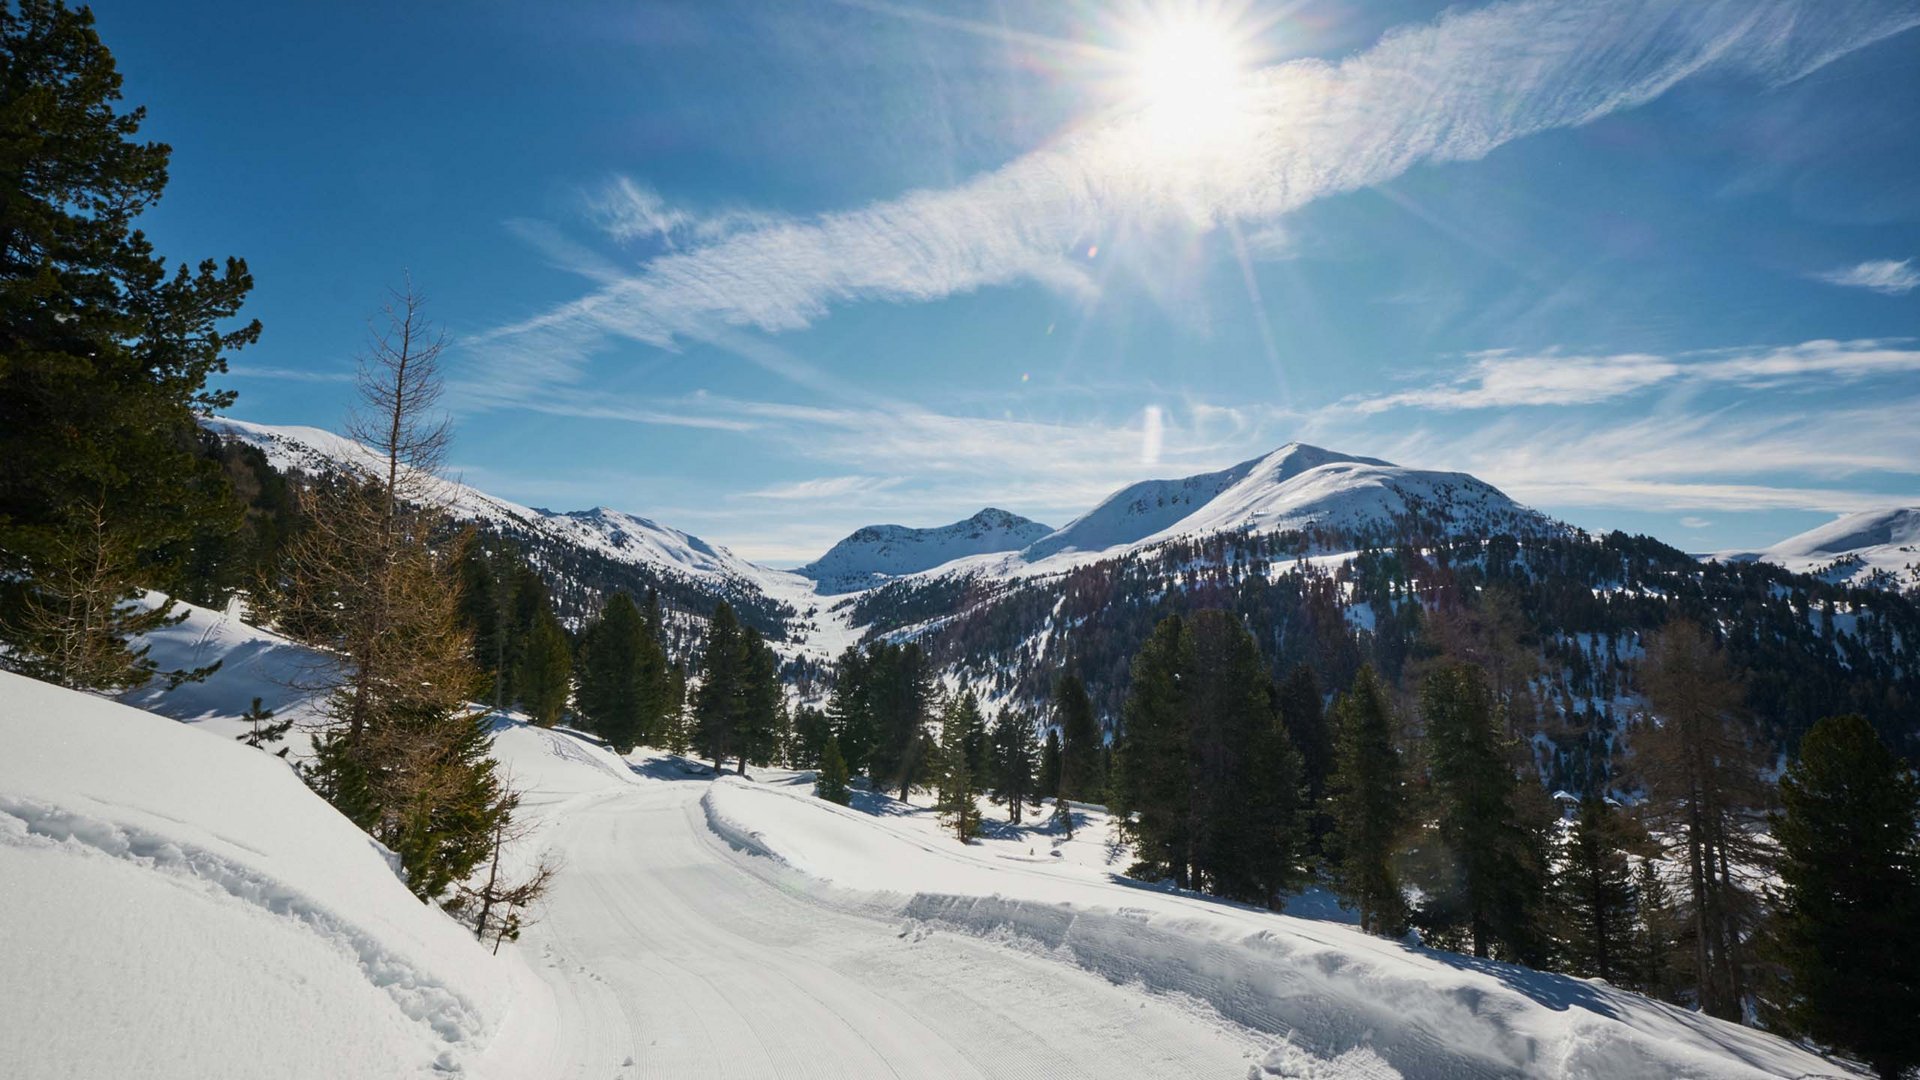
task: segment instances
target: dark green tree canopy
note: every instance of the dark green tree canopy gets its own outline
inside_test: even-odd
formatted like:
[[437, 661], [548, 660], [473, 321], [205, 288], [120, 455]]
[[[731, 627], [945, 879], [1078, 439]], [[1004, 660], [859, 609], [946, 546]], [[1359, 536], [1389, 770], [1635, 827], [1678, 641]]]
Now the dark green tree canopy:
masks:
[[[196, 414], [226, 407], [233, 395], [209, 389], [207, 379], [224, 371], [227, 353], [257, 340], [257, 322], [226, 329], [253, 283], [241, 260], [170, 269], [132, 222], [159, 198], [167, 182], [168, 146], [138, 140], [143, 109], [120, 110], [121, 78], [87, 11], [47, 0], [25, 0], [0, 10], [0, 462], [0, 579], [0, 629], [24, 654], [52, 654], [72, 627], [123, 650], [130, 629], [115, 615], [138, 583], [162, 584], [189, 555], [193, 536], [238, 528], [239, 512], [214, 461], [197, 452]], [[146, 670], [134, 665], [106, 677], [138, 681]], [[93, 683], [102, 679], [75, 673], [62, 681]], [[74, 576], [78, 566], [91, 567], [89, 580]]]

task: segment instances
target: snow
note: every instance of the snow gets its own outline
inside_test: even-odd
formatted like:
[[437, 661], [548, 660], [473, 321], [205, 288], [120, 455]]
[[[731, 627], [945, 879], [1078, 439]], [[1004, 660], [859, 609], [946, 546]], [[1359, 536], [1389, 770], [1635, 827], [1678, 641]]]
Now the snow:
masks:
[[837, 543], [816, 561], [798, 569], [800, 574], [819, 581], [828, 592], [845, 593], [872, 587], [894, 577], [930, 570], [964, 557], [1019, 550], [1053, 531], [1050, 527], [1006, 511], [988, 508], [963, 521], [936, 528], [914, 528], [898, 525], [878, 525], [862, 528]]
[[444, 1075], [463, 1071], [507, 1029], [502, 1024], [519, 1002], [517, 1025], [541, 1027], [539, 985], [516, 959], [490, 957], [457, 923], [408, 894], [382, 850], [303, 785], [284, 761], [226, 738], [118, 704], [0, 672], [0, 879], [7, 915], [0, 923], [0, 999], [9, 1003], [0, 1032], [0, 1075], [26, 1077], [379, 1077]]
[[[963, 846], [939, 833], [929, 814], [894, 807], [840, 808], [806, 796], [803, 785], [723, 780], [709, 786], [702, 802], [710, 825], [743, 850], [813, 885], [794, 885], [844, 909], [889, 912], [919, 932], [942, 931], [1024, 947], [1123, 985], [1204, 1005], [1228, 1022], [1281, 1040], [1262, 1063], [1270, 1075], [1359, 1076], [1618, 1076], [1733, 1077], [1846, 1075], [1843, 1069], [1774, 1037], [1646, 999], [1599, 983], [1386, 942], [1339, 924], [1287, 916], [1128, 882], [1095, 858], [1021, 858], [1002, 841]], [[1097, 852], [1104, 829], [1094, 829], [1084, 844]]]
[[[768, 571], [720, 546], [646, 518], [603, 507], [588, 510], [558, 513], [519, 505], [451, 480], [434, 480], [435, 489], [456, 518], [529, 530], [562, 544], [597, 552], [629, 564], [652, 566], [697, 577], [754, 579]], [[312, 427], [263, 425], [230, 418], [215, 418], [204, 421], [208, 430], [260, 447], [275, 468], [315, 472], [338, 466], [364, 471], [385, 466], [371, 450], [349, 439]]]
[[1836, 583], [1847, 582], [1866, 585], [1891, 583], [1895, 589], [1920, 590], [1920, 506], [1859, 512], [1842, 516], [1829, 523], [1757, 551], [1727, 551], [1711, 556], [1724, 562], [1757, 561], [1772, 563], [1794, 572], [1818, 575]]
[[1062, 553], [1144, 548], [1179, 536], [1232, 531], [1280, 532], [1315, 525], [1329, 529], [1350, 530], [1385, 526], [1419, 506], [1440, 508], [1452, 528], [1483, 531], [1550, 531], [1555, 527], [1542, 516], [1515, 503], [1489, 485], [1465, 474], [1403, 468], [1379, 459], [1349, 455], [1292, 442], [1267, 455], [1224, 470], [1173, 480], [1146, 481], [1121, 489], [1090, 512], [1024, 550], [1023, 557], [1031, 563]]
[[314, 661], [313, 654], [224, 614], [191, 608], [188, 622], [159, 633], [155, 650], [233, 665], [171, 706], [187, 723], [0, 674], [0, 855], [9, 920], [0, 923], [0, 990], [11, 1009], [0, 1032], [0, 1076], [737, 1076], [1686, 1076], [1845, 1075], [1840, 1069], [1778, 1040], [1597, 984], [1431, 952], [1358, 934], [1323, 893], [1292, 906], [1328, 919], [1288, 917], [1121, 878], [1128, 856], [1103, 808], [1078, 804], [1072, 840], [1046, 822], [1014, 829], [996, 806], [978, 843], [957, 844], [928, 809], [862, 790], [848, 809], [810, 797], [810, 775], [769, 769], [715, 779], [705, 766], [648, 750], [623, 759], [586, 737], [499, 719], [494, 753], [523, 795], [521, 820], [533, 828], [514, 861], [554, 860], [561, 874], [521, 940], [490, 956], [450, 919], [406, 894], [382, 851], [303, 787], [283, 760], [232, 741], [243, 701]]

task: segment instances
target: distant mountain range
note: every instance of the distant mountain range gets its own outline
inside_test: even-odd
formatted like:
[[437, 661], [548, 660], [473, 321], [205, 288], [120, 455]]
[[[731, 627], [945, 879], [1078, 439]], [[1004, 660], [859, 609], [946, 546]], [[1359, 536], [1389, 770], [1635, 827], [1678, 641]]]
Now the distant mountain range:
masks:
[[1812, 574], [1830, 582], [1855, 584], [1867, 587], [1920, 592], [1920, 506], [1867, 511], [1847, 515], [1758, 551], [1733, 551], [1718, 553], [1715, 557], [1723, 561], [1764, 561], [1798, 573]]
[[872, 587], [891, 579], [933, 569], [965, 557], [1022, 550], [1053, 531], [1050, 527], [1004, 510], [987, 508], [964, 520], [936, 528], [916, 528], [889, 524], [863, 527], [835, 544], [821, 558], [798, 569], [798, 573], [819, 582], [822, 593], [846, 593]]
[[[998, 508], [937, 528], [879, 524], [857, 530], [796, 571], [767, 568], [676, 528], [606, 507], [562, 513], [519, 505], [449, 481], [445, 501], [493, 543], [511, 543], [547, 580], [562, 620], [579, 628], [613, 591], [661, 593], [674, 655], [693, 656], [712, 606], [722, 598], [777, 645], [798, 694], [818, 701], [827, 663], [850, 645], [876, 637], [918, 640], [947, 684], [972, 686], [994, 707], [1037, 707], [1063, 670], [1081, 671], [1103, 717], [1117, 716], [1132, 655], [1160, 617], [1202, 607], [1228, 608], [1247, 620], [1276, 668], [1307, 661], [1334, 687], [1367, 662], [1394, 676], [1421, 647], [1425, 616], [1448, 595], [1506, 594], [1519, 631], [1538, 644], [1541, 770], [1550, 783], [1578, 784], [1579, 770], [1607, 767], [1623, 717], [1634, 708], [1631, 665], [1643, 635], [1677, 614], [1717, 621], [1749, 688], [1757, 721], [1776, 739], [1789, 739], [1841, 701], [1920, 750], [1901, 703], [1920, 699], [1920, 669], [1909, 644], [1920, 639], [1920, 509], [1854, 515], [1769, 548], [1698, 559], [1651, 538], [1589, 534], [1550, 519], [1469, 474], [1412, 468], [1296, 443], [1220, 471], [1127, 485], [1058, 530]], [[363, 447], [321, 430], [210, 420], [209, 429], [260, 449], [274, 469], [367, 471], [376, 459]]]

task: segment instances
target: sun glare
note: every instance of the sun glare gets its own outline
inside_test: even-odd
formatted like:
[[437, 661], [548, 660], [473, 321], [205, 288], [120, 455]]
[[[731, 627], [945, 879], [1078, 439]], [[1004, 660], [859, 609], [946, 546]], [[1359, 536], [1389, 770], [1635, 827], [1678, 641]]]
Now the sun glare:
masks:
[[1132, 32], [1130, 82], [1133, 98], [1157, 136], [1180, 145], [1209, 141], [1231, 127], [1240, 111], [1248, 63], [1242, 42], [1227, 19], [1194, 10], [1164, 15], [1142, 23]]

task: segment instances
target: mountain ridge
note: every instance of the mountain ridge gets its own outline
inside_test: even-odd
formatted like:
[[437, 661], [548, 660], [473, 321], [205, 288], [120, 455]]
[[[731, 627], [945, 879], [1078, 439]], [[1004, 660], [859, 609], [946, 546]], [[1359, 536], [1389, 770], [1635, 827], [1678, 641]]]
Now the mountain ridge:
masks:
[[891, 524], [869, 525], [854, 531], [816, 559], [795, 571], [820, 583], [823, 592], [850, 593], [902, 576], [935, 569], [962, 558], [1018, 550], [1053, 531], [1049, 526], [1008, 511], [988, 506], [968, 518], [942, 526], [922, 528]]

